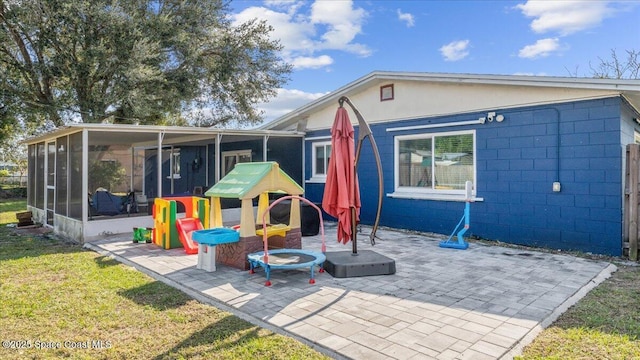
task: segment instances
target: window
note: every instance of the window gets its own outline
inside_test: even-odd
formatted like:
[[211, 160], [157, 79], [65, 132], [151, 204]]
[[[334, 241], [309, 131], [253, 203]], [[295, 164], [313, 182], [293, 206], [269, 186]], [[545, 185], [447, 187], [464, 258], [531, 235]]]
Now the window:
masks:
[[181, 177], [181, 160], [180, 149], [173, 149], [171, 155], [171, 164], [172, 168], [171, 175], [174, 179], [180, 179]]
[[252, 161], [251, 150], [240, 150], [238, 151], [228, 151], [222, 152], [223, 163], [222, 174], [223, 177], [233, 169], [237, 163], [243, 163]]
[[475, 185], [475, 132], [453, 132], [449, 133], [427, 134], [400, 136], [395, 137], [395, 192], [409, 192], [415, 194], [465, 194], [465, 181], [470, 181]]
[[331, 153], [331, 142], [317, 142], [312, 145], [312, 180], [321, 181], [325, 181], [327, 173], [328, 165]]
[[394, 100], [394, 85], [392, 84], [388, 84], [390, 85], [385, 85], [380, 87], [380, 101]]

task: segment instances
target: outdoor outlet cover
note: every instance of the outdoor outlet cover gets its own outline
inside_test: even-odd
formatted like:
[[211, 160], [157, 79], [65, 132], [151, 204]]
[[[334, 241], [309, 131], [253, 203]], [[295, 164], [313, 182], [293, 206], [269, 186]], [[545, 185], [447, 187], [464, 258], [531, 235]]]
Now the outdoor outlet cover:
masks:
[[561, 188], [561, 186], [560, 182], [554, 182], [552, 188], [553, 188], [553, 192], [560, 192]]

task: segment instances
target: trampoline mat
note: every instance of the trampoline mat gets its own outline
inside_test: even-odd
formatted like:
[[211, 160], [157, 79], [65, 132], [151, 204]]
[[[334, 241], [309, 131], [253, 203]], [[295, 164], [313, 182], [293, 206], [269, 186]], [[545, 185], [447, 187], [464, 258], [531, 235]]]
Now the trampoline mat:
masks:
[[[310, 263], [316, 260], [316, 257], [312, 255], [299, 253], [269, 253], [268, 259], [270, 265], [288, 265], [299, 264]], [[264, 264], [264, 256], [260, 256], [260, 261]]]

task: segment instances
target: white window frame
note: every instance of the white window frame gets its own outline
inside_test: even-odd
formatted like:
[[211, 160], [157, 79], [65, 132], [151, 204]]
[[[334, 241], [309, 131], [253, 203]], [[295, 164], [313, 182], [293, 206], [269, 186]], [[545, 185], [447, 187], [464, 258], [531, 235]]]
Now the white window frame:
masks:
[[224, 177], [227, 173], [225, 167], [226, 163], [225, 162], [225, 158], [229, 156], [235, 156], [236, 160], [235, 164], [239, 164], [239, 158], [242, 156], [248, 156], [250, 160], [249, 162], [253, 162], [252, 154], [252, 150], [250, 149], [244, 149], [242, 150], [237, 150], [225, 151], [221, 152], [221, 177]]
[[320, 141], [318, 142], [314, 142], [311, 144], [312, 150], [312, 175], [308, 182], [320, 182], [322, 183], [326, 182], [327, 173], [328, 167], [328, 161], [326, 161], [325, 172], [324, 174], [318, 174], [316, 171], [317, 167], [316, 166], [316, 162], [317, 148], [324, 147], [325, 151], [325, 160], [326, 158], [326, 152], [327, 146], [331, 146], [331, 141]]
[[[400, 186], [400, 165], [399, 150], [400, 141], [407, 140], [435, 138], [437, 137], [463, 135], [471, 134], [473, 137], [473, 178], [477, 182], [477, 151], [476, 130], [467, 130], [463, 131], [440, 132], [430, 133], [425, 133], [394, 136], [394, 192], [387, 194], [388, 197], [418, 199], [458, 201], [466, 201], [466, 195], [465, 189], [435, 189], [420, 187]], [[481, 201], [482, 199], [476, 197], [476, 185], [477, 184], [473, 183], [473, 201]]]

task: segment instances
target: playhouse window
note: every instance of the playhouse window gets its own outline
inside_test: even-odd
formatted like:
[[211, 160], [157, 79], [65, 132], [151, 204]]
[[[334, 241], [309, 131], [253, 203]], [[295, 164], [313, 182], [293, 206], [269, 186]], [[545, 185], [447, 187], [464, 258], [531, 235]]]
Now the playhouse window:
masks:
[[476, 163], [475, 156], [475, 131], [422, 134], [399, 136], [395, 137], [395, 188], [397, 192], [456, 194], [463, 194], [465, 189], [465, 181], [471, 181], [475, 184]]
[[318, 142], [313, 144], [312, 153], [312, 168], [313, 170], [312, 177], [319, 180], [322, 179], [326, 179], [328, 165], [331, 153], [331, 142]]

